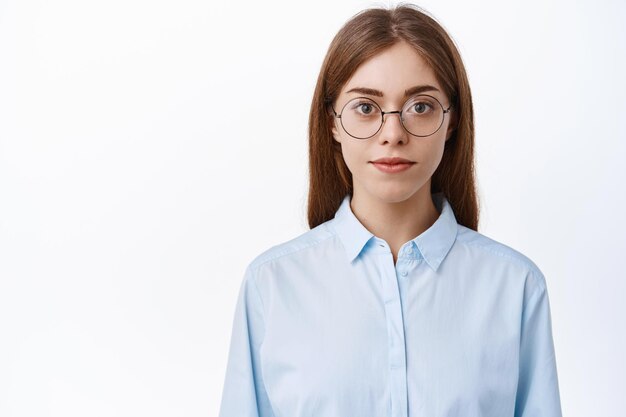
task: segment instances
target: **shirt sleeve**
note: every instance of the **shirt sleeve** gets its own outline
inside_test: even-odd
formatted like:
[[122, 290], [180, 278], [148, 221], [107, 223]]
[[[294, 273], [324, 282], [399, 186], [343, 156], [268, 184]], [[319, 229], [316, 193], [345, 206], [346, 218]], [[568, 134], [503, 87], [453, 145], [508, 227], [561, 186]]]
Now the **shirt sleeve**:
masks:
[[222, 396], [219, 417], [274, 417], [264, 386], [259, 354], [259, 350], [263, 341], [265, 328], [263, 314], [263, 304], [255, 280], [255, 275], [250, 265], [246, 269], [244, 278], [240, 286], [233, 320], [230, 345]]
[[515, 408], [515, 417], [562, 417], [555, 353], [552, 332], [551, 317], [548, 294], [543, 275], [535, 273], [533, 284], [525, 297], [525, 301], [522, 314], [519, 366], [519, 375]]

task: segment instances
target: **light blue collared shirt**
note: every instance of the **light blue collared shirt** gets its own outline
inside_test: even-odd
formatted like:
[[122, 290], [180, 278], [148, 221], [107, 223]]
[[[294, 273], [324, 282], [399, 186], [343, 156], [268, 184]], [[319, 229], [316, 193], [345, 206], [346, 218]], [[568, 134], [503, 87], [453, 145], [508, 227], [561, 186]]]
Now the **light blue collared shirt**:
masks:
[[220, 412], [221, 417], [562, 417], [548, 295], [544, 275], [528, 257], [509, 247], [457, 223], [451, 206], [441, 192], [432, 195], [439, 217], [431, 227], [401, 247], [395, 266], [388, 243], [369, 232], [351, 212], [349, 195], [345, 197], [334, 218], [286, 242], [271, 247], [250, 261], [241, 283], [235, 311]]

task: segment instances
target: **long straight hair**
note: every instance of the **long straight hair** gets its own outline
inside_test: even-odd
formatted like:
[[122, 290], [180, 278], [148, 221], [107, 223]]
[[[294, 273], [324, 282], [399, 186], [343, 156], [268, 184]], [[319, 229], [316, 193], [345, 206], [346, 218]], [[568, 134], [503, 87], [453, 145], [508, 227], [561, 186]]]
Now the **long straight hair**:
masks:
[[442, 191], [452, 206], [458, 223], [474, 230], [478, 228], [478, 199], [476, 190], [474, 166], [474, 119], [471, 93], [465, 69], [459, 52], [451, 38], [437, 21], [418, 6], [407, 4], [400, 4], [390, 9], [380, 8], [365, 9], [346, 22], [333, 39], [321, 67], [313, 97], [309, 117], [309, 170], [308, 225], [313, 228], [333, 217], [343, 198], [348, 194], [353, 195], [352, 175], [344, 161], [340, 144], [333, 140], [332, 129], [333, 118], [328, 108], [336, 99], [343, 86], [363, 62], [402, 40], [410, 44], [433, 69], [436, 77], [453, 106], [455, 129], [445, 145], [442, 159], [431, 180], [431, 193]]

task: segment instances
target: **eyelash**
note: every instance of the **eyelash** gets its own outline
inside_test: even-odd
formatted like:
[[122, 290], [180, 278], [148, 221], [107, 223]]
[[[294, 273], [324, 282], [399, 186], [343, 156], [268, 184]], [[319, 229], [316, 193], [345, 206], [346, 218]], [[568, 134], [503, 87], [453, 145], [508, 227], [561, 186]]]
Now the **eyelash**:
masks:
[[[356, 103], [355, 103], [351, 110], [355, 110], [358, 109], [363, 105], [369, 105], [375, 109], [377, 109], [376, 105], [368, 101], [360, 101]], [[418, 101], [413, 103], [407, 108], [411, 108], [413, 107], [417, 104], [424, 104], [430, 108], [430, 110], [434, 109], [434, 105], [426, 101]]]

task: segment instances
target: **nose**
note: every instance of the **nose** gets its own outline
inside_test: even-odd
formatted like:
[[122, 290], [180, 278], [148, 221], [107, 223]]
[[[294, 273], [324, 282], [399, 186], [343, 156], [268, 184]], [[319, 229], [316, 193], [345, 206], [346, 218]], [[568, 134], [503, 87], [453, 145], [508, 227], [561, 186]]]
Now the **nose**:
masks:
[[400, 111], [392, 111], [383, 113], [383, 124], [379, 136], [379, 142], [383, 143], [387, 142], [395, 144], [400, 143], [406, 143], [408, 140], [408, 134], [404, 128], [400, 119]]

